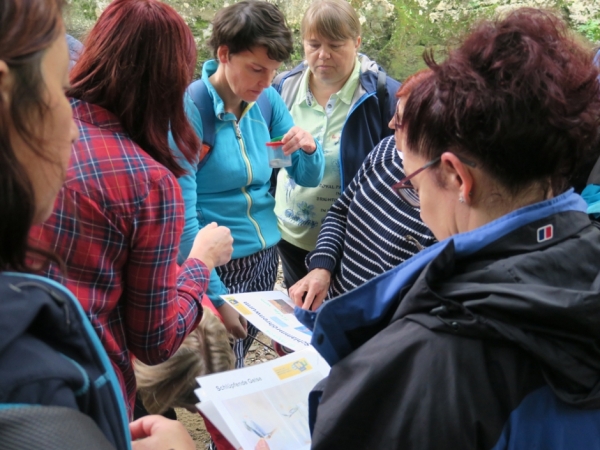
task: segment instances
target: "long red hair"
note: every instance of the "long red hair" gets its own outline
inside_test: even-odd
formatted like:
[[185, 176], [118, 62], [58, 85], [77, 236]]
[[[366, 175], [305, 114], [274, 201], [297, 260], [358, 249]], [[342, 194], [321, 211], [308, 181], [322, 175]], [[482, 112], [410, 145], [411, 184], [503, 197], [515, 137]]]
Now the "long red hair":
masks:
[[192, 162], [199, 149], [200, 142], [185, 114], [183, 100], [185, 90], [192, 80], [196, 61], [196, 45], [189, 27], [173, 8], [157, 0], [114, 0], [103, 13], [85, 41], [85, 50], [71, 72], [71, 88], [67, 95], [105, 108], [117, 116], [121, 124], [132, 140], [150, 155], [177, 176], [185, 173], [170, 150], [168, 143], [168, 132], [171, 131], [175, 142], [188, 161]]

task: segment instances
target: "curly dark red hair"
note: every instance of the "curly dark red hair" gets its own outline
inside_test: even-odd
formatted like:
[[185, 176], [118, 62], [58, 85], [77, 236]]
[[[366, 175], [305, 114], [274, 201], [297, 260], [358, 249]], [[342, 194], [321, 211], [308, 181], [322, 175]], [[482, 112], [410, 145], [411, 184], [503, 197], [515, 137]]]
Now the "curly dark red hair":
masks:
[[451, 52], [446, 61], [437, 65], [430, 53], [424, 57], [434, 75], [418, 85], [411, 94], [405, 107], [403, 124], [409, 149], [428, 159], [433, 159], [448, 150], [477, 161], [479, 166], [514, 195], [533, 182], [541, 182], [556, 195], [564, 191], [581, 165], [597, 158], [600, 126], [600, 85], [591, 49], [585, 48], [567, 28], [566, 24], [552, 12], [529, 8], [515, 10], [502, 20], [484, 22], [478, 25], [459, 48]]
[[116, 115], [129, 137], [151, 156], [177, 176], [181, 176], [184, 172], [168, 146], [168, 133], [170, 129], [175, 142], [187, 159], [192, 162], [200, 147], [200, 142], [185, 114], [183, 100], [185, 90], [192, 80], [197, 56], [195, 42], [191, 31], [185, 22], [172, 7], [157, 0], [114, 0], [105, 10], [87, 37], [84, 51], [71, 73], [71, 88], [68, 95], [105, 108]]

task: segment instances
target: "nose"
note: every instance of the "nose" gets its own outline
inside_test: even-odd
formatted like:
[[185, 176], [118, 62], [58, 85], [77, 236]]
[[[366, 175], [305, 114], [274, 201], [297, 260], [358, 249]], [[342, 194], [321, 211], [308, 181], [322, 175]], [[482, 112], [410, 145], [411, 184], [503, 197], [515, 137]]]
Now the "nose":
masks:
[[391, 119], [388, 124], [388, 127], [393, 130], [395, 130], [395, 114]]
[[270, 85], [274, 75], [274, 71], [272, 74], [270, 71], [265, 71], [264, 75], [260, 78], [259, 82], [259, 86], [263, 88], [267, 88]]
[[72, 143], [74, 143], [78, 140], [79, 136], [79, 130], [74, 120], [72, 118], [70, 126], [70, 138]]
[[319, 50], [319, 59], [324, 60], [329, 58], [330, 56], [330, 52], [324, 47], [326, 46], [321, 46], [321, 47]]

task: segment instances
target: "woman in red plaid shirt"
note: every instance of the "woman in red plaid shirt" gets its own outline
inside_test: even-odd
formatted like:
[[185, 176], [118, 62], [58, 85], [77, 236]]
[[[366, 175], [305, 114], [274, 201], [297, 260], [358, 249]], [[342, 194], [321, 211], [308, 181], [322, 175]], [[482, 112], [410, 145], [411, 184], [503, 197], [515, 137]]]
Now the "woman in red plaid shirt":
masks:
[[214, 224], [199, 233], [189, 258], [178, 268], [176, 258], [184, 221], [184, 206], [176, 178], [183, 172], [168, 148], [167, 134], [169, 130], [187, 158], [193, 159], [200, 143], [185, 117], [182, 95], [192, 78], [196, 60], [196, 49], [192, 33], [183, 20], [171, 7], [156, 0], [115, 0], [104, 12], [86, 40], [86, 48], [71, 73], [71, 87], [68, 92], [81, 139], [75, 143], [64, 187], [60, 191], [51, 218], [31, 232], [32, 240], [57, 253], [66, 262], [67, 270], [62, 274], [54, 264], [47, 275], [63, 282], [81, 302], [114, 365], [131, 411], [134, 403], [136, 387], [132, 364], [133, 356], [148, 364], [156, 364], [169, 358], [200, 321], [202, 310], [200, 303], [208, 284], [210, 270], [229, 261], [233, 248], [229, 229]]

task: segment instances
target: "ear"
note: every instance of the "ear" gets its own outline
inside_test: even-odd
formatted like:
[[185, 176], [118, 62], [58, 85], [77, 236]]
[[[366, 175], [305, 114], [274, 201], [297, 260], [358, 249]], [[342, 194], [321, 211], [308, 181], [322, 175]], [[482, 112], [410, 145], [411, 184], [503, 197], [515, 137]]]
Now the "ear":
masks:
[[362, 41], [361, 36], [358, 36], [356, 40], [355, 47], [356, 51], [358, 52], [359, 49]]
[[471, 167], [463, 163], [454, 153], [446, 152], [441, 155], [441, 164], [444, 174], [444, 181], [446, 182], [447, 188], [455, 192], [458, 199], [468, 205], [470, 204], [472, 200], [471, 193], [474, 182], [474, 176]]
[[222, 45], [218, 47], [217, 52], [217, 58], [219, 62], [223, 64], [228, 62], [230, 56], [229, 52], [229, 48], [225, 45]]
[[8, 66], [4, 60], [0, 60], [0, 94], [5, 102], [8, 102], [9, 98], [9, 94], [12, 90], [13, 80], [12, 74]]

